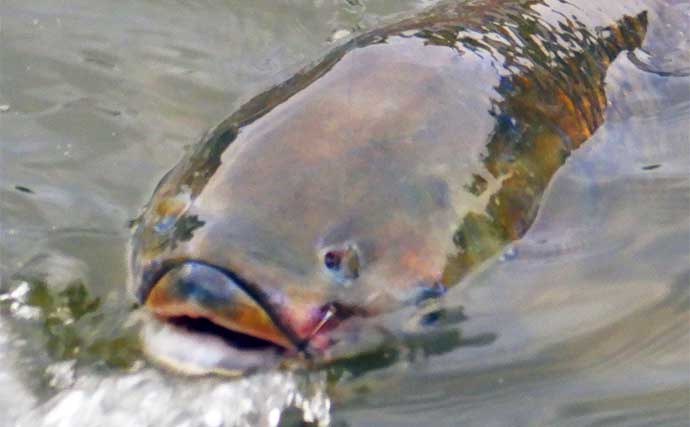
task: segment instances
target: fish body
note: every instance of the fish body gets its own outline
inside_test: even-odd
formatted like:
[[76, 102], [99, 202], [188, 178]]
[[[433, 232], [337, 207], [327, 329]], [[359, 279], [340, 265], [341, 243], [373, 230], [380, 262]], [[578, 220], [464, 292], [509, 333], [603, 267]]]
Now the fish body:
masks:
[[604, 122], [606, 102], [604, 80], [608, 66], [622, 52], [640, 47], [646, 30], [646, 14], [620, 17], [608, 27], [590, 28], [570, 17], [554, 25], [541, 18], [537, 2], [482, 1], [436, 7], [418, 16], [357, 36], [283, 83], [255, 97], [208, 134], [162, 179], [141, 216], [136, 220], [129, 256], [131, 290], [164, 327], [184, 334], [149, 338], [150, 353], [168, 364], [197, 373], [211, 370], [240, 371], [274, 362], [286, 354], [325, 355], [338, 339], [335, 331], [348, 328], [351, 323], [441, 295], [474, 268], [525, 233], [537, 213], [539, 201], [553, 175], [567, 159]]

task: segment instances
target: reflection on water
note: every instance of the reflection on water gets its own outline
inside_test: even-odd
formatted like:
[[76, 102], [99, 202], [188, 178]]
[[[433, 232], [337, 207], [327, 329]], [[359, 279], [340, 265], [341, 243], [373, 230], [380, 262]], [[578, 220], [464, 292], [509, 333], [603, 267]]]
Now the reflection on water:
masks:
[[[437, 330], [393, 339], [374, 351], [310, 373], [267, 372], [240, 380], [186, 379], [147, 366], [127, 339], [131, 307], [123, 288], [126, 226], [159, 177], [203, 131], [258, 91], [288, 77], [296, 68], [326, 51], [335, 32], [373, 27], [390, 14], [425, 7], [428, 1], [256, 2], [237, 5], [188, 2], [171, 7], [160, 2], [124, 5], [92, 0], [67, 7], [50, 2], [3, 2], [0, 73], [0, 125], [3, 141], [0, 154], [0, 260], [3, 296], [0, 329], [0, 409], [20, 425], [276, 425], [284, 408], [295, 407], [281, 416], [285, 424], [380, 425], [511, 425], [686, 426], [689, 376], [689, 171], [690, 64], [686, 25], [689, 9], [684, 2], [666, 1], [652, 10], [646, 48], [619, 58], [607, 71], [607, 120], [558, 173], [529, 232], [447, 295], [448, 323]], [[609, 21], [603, 15], [620, 16], [627, 6], [615, 4], [587, 16], [587, 26]], [[388, 321], [403, 322], [409, 313], [396, 313]]]

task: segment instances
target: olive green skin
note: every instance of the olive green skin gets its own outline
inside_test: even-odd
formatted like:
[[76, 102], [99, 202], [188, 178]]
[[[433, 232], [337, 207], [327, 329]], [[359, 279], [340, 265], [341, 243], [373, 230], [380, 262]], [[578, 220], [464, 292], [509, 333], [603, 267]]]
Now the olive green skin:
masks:
[[[608, 66], [620, 52], [640, 47], [646, 28], [646, 15], [616, 17], [609, 28], [589, 28], [575, 19], [552, 25], [539, 14], [541, 2], [479, 1], [438, 7], [396, 24], [355, 37], [291, 79], [255, 97], [206, 136], [161, 181], [135, 226], [129, 257], [131, 289], [143, 302], [167, 266], [193, 259], [236, 273], [250, 283], [262, 306], [290, 339], [307, 340], [319, 323], [318, 308], [332, 303], [347, 308], [348, 316], [372, 316], [414, 301], [427, 289], [455, 286], [465, 274], [525, 233], [537, 213], [540, 199], [553, 175], [565, 161], [603, 122], [605, 107], [604, 79]], [[323, 267], [323, 254], [331, 248], [357, 248], [356, 274], [342, 276]]]

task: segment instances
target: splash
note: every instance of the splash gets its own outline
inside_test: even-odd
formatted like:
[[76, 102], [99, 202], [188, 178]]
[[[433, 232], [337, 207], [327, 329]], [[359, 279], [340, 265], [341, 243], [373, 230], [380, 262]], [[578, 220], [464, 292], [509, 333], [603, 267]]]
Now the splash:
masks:
[[308, 425], [323, 427], [330, 425], [331, 400], [326, 393], [326, 380], [324, 375], [307, 377], [285, 372], [270, 372], [234, 381], [224, 381], [216, 378], [190, 379], [172, 377], [154, 369], [146, 369], [139, 372], [123, 376], [100, 377], [91, 375], [79, 378], [73, 387], [61, 392], [44, 404], [32, 410], [19, 419], [16, 425], [20, 427], [39, 426], [43, 427], [130, 426], [149, 426], [172, 425], [191, 427], [235, 427], [254, 426], [277, 427], [284, 419], [284, 413]]

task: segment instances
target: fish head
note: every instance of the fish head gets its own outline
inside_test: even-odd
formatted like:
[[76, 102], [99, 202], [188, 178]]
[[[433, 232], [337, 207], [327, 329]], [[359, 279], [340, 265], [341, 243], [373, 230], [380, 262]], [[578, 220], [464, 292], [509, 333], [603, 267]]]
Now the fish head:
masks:
[[[166, 326], [195, 323], [196, 331], [225, 338], [233, 352], [214, 356], [203, 364], [214, 365], [220, 359], [230, 368], [265, 364], [267, 349], [279, 354], [326, 355], [338, 340], [361, 329], [362, 321], [444, 292], [441, 280], [449, 254], [455, 250], [452, 237], [458, 221], [458, 197], [464, 194], [458, 172], [470, 176], [473, 170], [467, 159], [478, 159], [492, 122], [485, 108], [450, 121], [451, 107], [461, 102], [449, 88], [454, 75], [445, 80], [439, 69], [455, 55], [453, 51], [416, 42], [414, 49], [434, 49], [438, 57], [425, 51], [432, 65], [414, 60], [419, 53], [407, 45], [397, 50], [375, 45], [346, 56], [326, 74], [250, 123], [237, 127], [222, 125], [162, 180], [136, 227], [130, 253], [130, 285], [142, 304]], [[164, 342], [177, 357], [201, 346], [151, 338], [149, 342]], [[467, 141], [480, 141], [462, 148], [461, 132]], [[391, 51], [399, 56], [392, 59], [385, 54]], [[203, 358], [209, 357], [208, 343]]]
[[[350, 339], [361, 333], [361, 321], [409, 305], [430, 294], [438, 293], [442, 271], [453, 240], [449, 237], [453, 219], [444, 184], [436, 178], [404, 179], [401, 165], [362, 161], [359, 153], [324, 164], [292, 163], [296, 169], [281, 173], [282, 166], [254, 168], [249, 157], [226, 171], [234, 177], [213, 178], [195, 198], [186, 193], [156, 194], [135, 232], [130, 257], [132, 291], [165, 331], [185, 329], [206, 336], [220, 337], [232, 352], [223, 349], [224, 355], [195, 355], [188, 365], [216, 365], [219, 358], [229, 370], [261, 365], [278, 360], [286, 354], [324, 355], [343, 335]], [[179, 341], [193, 341], [190, 337], [161, 338], [157, 335], [148, 343], [159, 347], [150, 353], [176, 353], [165, 359], [189, 358]], [[264, 156], [259, 163], [271, 161]], [[195, 342], [188, 347], [201, 347]]]

